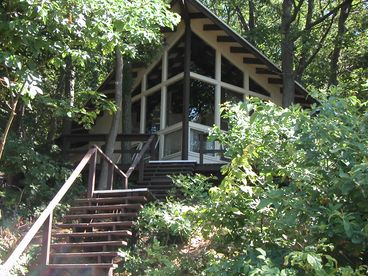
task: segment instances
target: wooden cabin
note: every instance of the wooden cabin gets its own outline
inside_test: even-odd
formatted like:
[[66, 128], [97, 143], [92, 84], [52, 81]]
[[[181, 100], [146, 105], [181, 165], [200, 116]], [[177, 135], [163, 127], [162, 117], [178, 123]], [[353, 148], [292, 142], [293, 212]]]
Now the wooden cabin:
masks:
[[[220, 105], [228, 101], [234, 102], [241, 101], [250, 96], [266, 99], [281, 105], [282, 99], [282, 71], [249, 42], [239, 35], [197, 0], [172, 1], [172, 9], [181, 15], [182, 20], [175, 30], [163, 30], [165, 46], [151, 64], [133, 67], [134, 82], [131, 94], [132, 108], [132, 134], [120, 134], [116, 146], [114, 161], [119, 162], [124, 159], [121, 155], [124, 150], [130, 154], [128, 160], [132, 160], [152, 133], [156, 136], [155, 145], [151, 145], [151, 159], [177, 163], [194, 162], [197, 167], [196, 171], [218, 171], [220, 165], [226, 162], [220, 153], [221, 149], [218, 144], [207, 142], [206, 136], [213, 125], [220, 126], [223, 130], [227, 130], [227, 123], [220, 116]], [[110, 128], [111, 116], [107, 114], [97, 119], [94, 127], [87, 132], [75, 127], [70, 133], [68, 147], [80, 152], [84, 151], [92, 144], [103, 145]], [[309, 105], [313, 99], [308, 98], [307, 92], [300, 84], [296, 83], [296, 102], [302, 105]], [[114, 92], [114, 74], [112, 72], [99, 89], [104, 93], [111, 96]], [[88, 145], [82, 142], [88, 140]]]

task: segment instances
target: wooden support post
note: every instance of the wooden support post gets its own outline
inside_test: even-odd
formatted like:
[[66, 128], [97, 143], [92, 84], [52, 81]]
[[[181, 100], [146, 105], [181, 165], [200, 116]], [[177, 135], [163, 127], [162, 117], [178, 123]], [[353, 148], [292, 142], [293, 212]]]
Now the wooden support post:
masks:
[[49, 265], [50, 257], [51, 234], [52, 228], [52, 219], [53, 213], [51, 212], [47, 219], [45, 221], [43, 225], [43, 229], [42, 246], [41, 255], [42, 275], [48, 275], [48, 270], [47, 266]]
[[202, 134], [200, 134], [199, 137], [199, 148], [200, 160], [200, 164], [203, 164], [204, 155], [203, 153], [204, 147], [203, 138], [204, 138]]
[[191, 22], [190, 17], [188, 11], [187, 3], [186, 0], [182, 6], [182, 11], [184, 15], [185, 29], [185, 46], [184, 65], [184, 69], [183, 100], [183, 108], [182, 131], [182, 160], [188, 160], [189, 150], [189, 115], [190, 93], [190, 80], [191, 46], [191, 38], [192, 34], [191, 27]]
[[144, 157], [142, 157], [142, 159], [139, 164], [139, 170], [138, 168], [139, 173], [139, 177], [138, 178], [139, 182], [143, 182], [144, 172]]
[[107, 185], [107, 190], [112, 190], [113, 186], [114, 169], [113, 165], [109, 164], [108, 167]]
[[95, 189], [96, 175], [97, 156], [97, 151], [95, 151], [92, 157], [89, 162], [89, 172], [88, 187], [87, 198], [91, 198]]
[[156, 157], [156, 148], [155, 148], [157, 140], [157, 136], [155, 136], [155, 137], [151, 143], [150, 146], [150, 160], [154, 160], [158, 159]]

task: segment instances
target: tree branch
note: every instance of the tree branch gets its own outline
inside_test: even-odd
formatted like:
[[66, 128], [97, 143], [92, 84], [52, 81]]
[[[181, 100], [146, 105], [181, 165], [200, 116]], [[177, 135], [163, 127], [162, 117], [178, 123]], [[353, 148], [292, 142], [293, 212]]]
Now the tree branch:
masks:
[[303, 5], [304, 1], [305, 0], [300, 0], [297, 6], [294, 0], [293, 2], [294, 10], [292, 15], [291, 18], [291, 22], [293, 22], [295, 20], [299, 13], [302, 5]]
[[309, 24], [303, 31], [309, 30], [313, 28], [315, 26], [319, 24], [332, 15], [336, 14], [342, 6], [343, 6], [351, 0], [345, 0], [340, 4], [338, 5], [327, 13]]
[[239, 5], [236, 5], [235, 7], [236, 13], [240, 22], [240, 23], [242, 27], [245, 31], [249, 31], [250, 30], [249, 26], [246, 21], [240, 8]]

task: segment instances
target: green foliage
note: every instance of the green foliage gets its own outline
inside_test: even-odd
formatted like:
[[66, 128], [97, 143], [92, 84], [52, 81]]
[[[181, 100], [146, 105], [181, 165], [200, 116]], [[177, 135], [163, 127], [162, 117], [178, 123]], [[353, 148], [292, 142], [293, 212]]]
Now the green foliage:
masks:
[[193, 262], [191, 262], [185, 254], [178, 251], [177, 247], [173, 246], [162, 245], [154, 238], [149, 245], [141, 246], [138, 245], [137, 249], [132, 251], [127, 251], [121, 250], [119, 254], [125, 261], [123, 267], [124, 271], [129, 271], [129, 275], [150, 275], [154, 276], [165, 275], [178, 275], [188, 274], [192, 269]]
[[[37, 217], [58, 190], [64, 183], [71, 173], [71, 169], [64, 165], [63, 162], [57, 160], [55, 156], [59, 154], [59, 150], [55, 147], [53, 150], [53, 156], [40, 153], [39, 150], [40, 145], [32, 143], [13, 138], [9, 140], [8, 148], [6, 148], [5, 157], [0, 166], [0, 171], [7, 171], [8, 182], [2, 192], [1, 209], [4, 217], [0, 218], [3, 223], [9, 220], [18, 220], [19, 217], [26, 218]], [[77, 194], [80, 189], [77, 184], [74, 193]]]
[[[13, 250], [16, 245], [20, 235], [16, 229], [11, 229], [0, 226], [0, 264], [5, 261], [9, 251]], [[28, 265], [30, 262], [35, 261], [40, 248], [38, 245], [31, 245], [29, 250], [21, 256], [14, 266], [11, 271], [11, 275], [28, 275], [29, 270]]]
[[192, 207], [176, 202], [169, 202], [165, 203], [154, 203], [147, 206], [140, 212], [137, 224], [137, 228], [139, 229], [139, 235], [147, 237], [151, 239], [156, 239], [164, 244], [182, 243], [188, 240], [193, 230], [190, 221], [186, 215], [192, 208]]
[[213, 177], [208, 177], [198, 174], [193, 177], [186, 175], [176, 175], [171, 177], [175, 185], [177, 190], [178, 190], [182, 193], [184, 197], [182, 202], [188, 202], [197, 203], [202, 201], [208, 198], [208, 190], [212, 185], [211, 181], [213, 181], [217, 178]]
[[[166, 205], [161, 203], [159, 208], [149, 207], [151, 221], [144, 224], [146, 233], [154, 229], [155, 233], [174, 231], [171, 227], [172, 222], [185, 221], [188, 237], [198, 237], [207, 246], [185, 258], [179, 254], [193, 239], [187, 239], [187, 244], [179, 243], [175, 251], [171, 245], [170, 250], [155, 247], [149, 242], [138, 246], [133, 255], [145, 259], [143, 274], [156, 275], [151, 271], [164, 271], [171, 266], [148, 257], [146, 247], [166, 259], [175, 256], [176, 271], [182, 271], [181, 260], [189, 260], [190, 274], [223, 275], [361, 275], [367, 274], [368, 238], [368, 207], [367, 202], [368, 186], [368, 172], [367, 103], [354, 96], [342, 98], [337, 90], [328, 97], [319, 96], [320, 103], [305, 111], [296, 105], [286, 110], [269, 102], [253, 99], [235, 106], [225, 105], [223, 109], [230, 126], [229, 131], [225, 133], [216, 128], [212, 131], [212, 139], [220, 142], [226, 148], [226, 156], [232, 160], [222, 168], [224, 179], [220, 185], [210, 189], [208, 197], [197, 196], [197, 190], [201, 196], [204, 187], [192, 187], [204, 180], [197, 176], [191, 182], [180, 177], [178, 183], [191, 203], [190, 211], [167, 216], [177, 211], [185, 202], [170, 202]], [[133, 272], [135, 268], [144, 266], [129, 261], [128, 272]], [[159, 245], [167, 246], [167, 240], [159, 238]]]

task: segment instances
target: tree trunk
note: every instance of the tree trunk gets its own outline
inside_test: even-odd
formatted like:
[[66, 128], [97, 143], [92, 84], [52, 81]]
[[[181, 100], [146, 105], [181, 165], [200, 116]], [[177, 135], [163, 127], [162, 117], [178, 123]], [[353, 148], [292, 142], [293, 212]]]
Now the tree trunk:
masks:
[[[47, 142], [50, 147], [54, 140], [57, 135], [59, 127], [64, 125], [61, 125], [63, 122], [54, 116], [50, 119], [50, 128], [47, 135]], [[65, 79], [65, 73], [64, 69], [60, 66], [60, 73], [58, 78], [57, 85], [55, 91], [53, 95], [56, 99], [62, 99], [65, 91], [65, 82], [64, 77]]]
[[[312, 30], [304, 31], [301, 37], [301, 41], [302, 41], [300, 58], [298, 64], [296, 72], [296, 80], [301, 81], [302, 77], [302, 75], [307, 66], [308, 52], [310, 48], [310, 45], [308, 45], [308, 41], [311, 31]], [[311, 24], [314, 11], [314, 0], [308, 0], [308, 7], [307, 11], [305, 27], [309, 26]]]
[[346, 33], [346, 21], [349, 15], [351, 8], [352, 4], [352, 0], [347, 2], [341, 7], [340, 11], [340, 15], [338, 23], [338, 28], [337, 33], [334, 44], [334, 48], [331, 57], [330, 63], [330, 67], [329, 86], [338, 84], [337, 76], [338, 74], [338, 64], [340, 56], [342, 46], [345, 33]]
[[[116, 59], [115, 72], [115, 103], [117, 107], [117, 111], [114, 113], [105, 149], [105, 153], [108, 157], [112, 159], [115, 146], [116, 139], [122, 119], [122, 101], [123, 97], [122, 94], [123, 88], [122, 90], [123, 80], [123, 58], [120, 50], [116, 45], [115, 50]], [[102, 190], [107, 188], [107, 171], [108, 167], [106, 162], [103, 162], [102, 165], [100, 177], [100, 180], [98, 184], [98, 189]]]
[[14, 119], [16, 115], [16, 111], [20, 95], [19, 93], [13, 101], [12, 101], [10, 113], [9, 118], [5, 127], [4, 132], [0, 138], [0, 160], [1, 160], [4, 150], [5, 145], [7, 140], [8, 135]]
[[[131, 106], [132, 108], [131, 95], [132, 82], [133, 80], [131, 74], [131, 66], [129, 63], [125, 63], [123, 71], [123, 89], [122, 112], [123, 112], [122, 119], [122, 134], [131, 134], [132, 130], [132, 117], [131, 111], [132, 113]], [[132, 160], [131, 159], [131, 153], [122, 153], [122, 164], [131, 164]], [[125, 144], [123, 140], [121, 147], [124, 152], [130, 148], [130, 143], [126, 143]]]
[[283, 97], [282, 101], [283, 107], [287, 107], [291, 105], [294, 101], [295, 93], [295, 86], [293, 66], [294, 50], [294, 41], [291, 34], [291, 25], [292, 19], [291, 10], [293, 5], [292, 0], [284, 0], [282, 6], [282, 11], [281, 32], [282, 36], [281, 49], [282, 68], [283, 90]]
[[[65, 95], [65, 98], [69, 98], [69, 101], [70, 107], [74, 107], [75, 93], [75, 69], [73, 65], [71, 56], [70, 55], [66, 58], [66, 62], [65, 83], [64, 91]], [[72, 122], [71, 118], [66, 118], [64, 122], [64, 125], [63, 134], [71, 134]]]
[[254, 2], [253, 0], [249, 0], [248, 4], [249, 8], [249, 22], [248, 24], [250, 31], [254, 30], [254, 29], [256, 26], [255, 8]]

